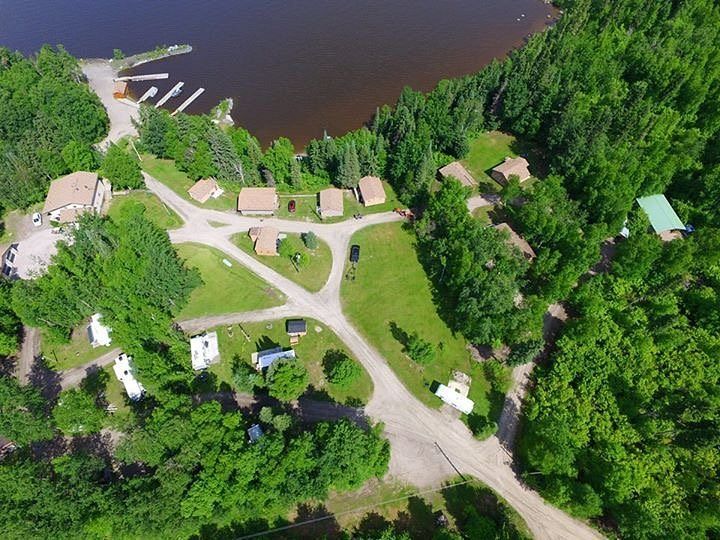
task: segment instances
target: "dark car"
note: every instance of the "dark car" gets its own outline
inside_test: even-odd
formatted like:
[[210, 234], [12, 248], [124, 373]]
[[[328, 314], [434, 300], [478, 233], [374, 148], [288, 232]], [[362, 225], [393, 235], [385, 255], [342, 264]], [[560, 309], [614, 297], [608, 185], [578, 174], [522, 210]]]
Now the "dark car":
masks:
[[360, 246], [358, 245], [353, 245], [351, 246], [350, 255], [350, 261], [356, 264], [359, 260], [360, 254]]
[[294, 200], [290, 200], [288, 203], [288, 210], [289, 212], [294, 213], [296, 210], [296, 201]]

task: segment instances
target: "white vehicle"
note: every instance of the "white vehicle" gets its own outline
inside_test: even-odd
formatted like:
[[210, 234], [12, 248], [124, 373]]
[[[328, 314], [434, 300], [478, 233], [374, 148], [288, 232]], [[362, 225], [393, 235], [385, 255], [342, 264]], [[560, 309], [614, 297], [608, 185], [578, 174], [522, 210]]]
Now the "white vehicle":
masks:
[[34, 226], [39, 228], [42, 224], [42, 217], [40, 213], [36, 212], [32, 214], [32, 221]]

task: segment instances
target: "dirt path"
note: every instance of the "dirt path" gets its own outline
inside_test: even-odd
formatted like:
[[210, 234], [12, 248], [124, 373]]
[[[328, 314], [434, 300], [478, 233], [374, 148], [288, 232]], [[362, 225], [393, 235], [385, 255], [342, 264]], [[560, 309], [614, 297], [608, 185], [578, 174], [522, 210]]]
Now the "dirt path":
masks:
[[29, 381], [29, 376], [36, 358], [38, 357], [40, 349], [40, 333], [39, 329], [25, 326], [23, 329], [23, 339], [16, 369], [17, 376], [20, 384], [26, 385]]
[[101, 148], [105, 148], [110, 142], [116, 142], [126, 135], [138, 135], [132, 121], [139, 119], [139, 110], [135, 107], [121, 102], [113, 98], [113, 79], [117, 74], [108, 61], [103, 59], [91, 59], [82, 62], [82, 69], [89, 82], [90, 87], [99, 97], [107, 112], [110, 122], [109, 132], [107, 137], [97, 145]]
[[[287, 220], [251, 218], [196, 207], [153, 178], [145, 175], [147, 187], [186, 221], [184, 227], [170, 232], [172, 242], [196, 242], [218, 248], [282, 292], [290, 299], [286, 306], [244, 314], [234, 314], [192, 320], [183, 323], [184, 328], [194, 331], [217, 324], [255, 320], [267, 316], [274, 318], [283, 313], [312, 317], [322, 322], [335, 332], [367, 370], [374, 383], [374, 393], [365, 410], [367, 416], [384, 423], [385, 432], [392, 445], [389, 477], [421, 487], [436, 486], [459, 472], [474, 475], [500, 494], [522, 515], [537, 538], [562, 539], [600, 538], [599, 534], [591, 528], [544, 502], [539, 495], [525, 486], [518, 478], [512, 468], [512, 455], [495, 436], [483, 441], [477, 441], [462, 422], [427, 407], [415, 398], [400, 381], [382, 356], [361, 335], [343, 314], [340, 301], [340, 286], [350, 238], [355, 231], [373, 224], [400, 220], [396, 214], [376, 214], [359, 221], [351, 220], [335, 224], [314, 224]], [[234, 234], [262, 224], [271, 224], [284, 232], [303, 232], [312, 230], [329, 245], [333, 255], [333, 266], [327, 283], [319, 293], [313, 294], [267, 267], [235, 246], [229, 239]], [[516, 386], [514, 399], [518, 404], [523, 394], [523, 386]], [[214, 229], [208, 221], [225, 224]]]
[[115, 348], [102, 355], [97, 358], [77, 367], [59, 372], [60, 378], [60, 385], [63, 390], [80, 384], [88, 375], [94, 371], [102, 368], [113, 363], [122, 350]]

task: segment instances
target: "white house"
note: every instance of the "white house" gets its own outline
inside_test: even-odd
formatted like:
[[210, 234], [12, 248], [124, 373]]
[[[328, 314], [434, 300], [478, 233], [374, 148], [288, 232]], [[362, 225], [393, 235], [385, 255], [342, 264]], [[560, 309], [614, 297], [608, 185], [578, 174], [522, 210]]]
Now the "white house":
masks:
[[121, 353], [116, 359], [113, 368], [115, 374], [117, 378], [124, 386], [127, 394], [130, 399], [134, 401], [142, 398], [145, 392], [145, 390], [141, 383], [136, 379], [130, 362], [132, 358], [123, 353]]
[[96, 173], [79, 171], [70, 174], [52, 181], [43, 208], [43, 213], [49, 216], [50, 220], [65, 223], [76, 221], [80, 214], [90, 211], [100, 213], [105, 199], [111, 195], [111, 188], [109, 183], [100, 179]]
[[103, 315], [96, 313], [91, 317], [90, 324], [87, 328], [89, 340], [93, 348], [104, 346], [109, 346], [112, 341], [109, 334], [113, 330], [103, 325], [100, 321]]
[[212, 364], [219, 362], [219, 352], [217, 332], [212, 332], [192, 337], [190, 341], [192, 368], [195, 370], [201, 370], [206, 369]]

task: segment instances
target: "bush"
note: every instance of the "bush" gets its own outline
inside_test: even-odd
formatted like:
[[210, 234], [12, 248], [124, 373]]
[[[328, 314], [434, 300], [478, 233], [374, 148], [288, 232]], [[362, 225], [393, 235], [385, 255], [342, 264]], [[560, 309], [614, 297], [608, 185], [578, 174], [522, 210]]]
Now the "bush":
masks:
[[295, 254], [295, 250], [292, 244], [288, 238], [283, 238], [279, 243], [278, 252], [281, 257], [292, 259]]
[[361, 375], [362, 369], [358, 363], [347, 356], [343, 351], [327, 351], [324, 360], [324, 364], [327, 371], [327, 377], [330, 382], [335, 385], [342, 388], [346, 388], [356, 381]]
[[307, 248], [313, 250], [317, 249], [318, 245], [318, 240], [316, 234], [310, 231], [301, 235], [301, 236], [304, 243]]
[[281, 433], [289, 429], [292, 423], [292, 417], [288, 414], [281, 414], [276, 416], [272, 420], [272, 425], [277, 431]]
[[434, 346], [429, 342], [422, 339], [417, 332], [407, 337], [407, 342], [405, 348], [405, 353], [417, 363], [422, 365], [426, 365], [430, 363], [434, 360], [436, 351]]
[[52, 412], [57, 426], [65, 435], [74, 435], [94, 433], [98, 432], [102, 427], [106, 415], [102, 410], [97, 407], [93, 396], [81, 390], [74, 389], [63, 392], [60, 396], [58, 403]]
[[238, 361], [233, 373], [233, 382], [237, 391], [252, 394], [258, 388], [263, 388], [265, 385], [265, 381], [261, 374], [242, 361]]
[[268, 370], [266, 377], [266, 381], [268, 386], [270, 395], [282, 401], [291, 401], [298, 398], [305, 390], [309, 384], [309, 377], [306, 369], [303, 364], [294, 359], [284, 359], [275, 362]]
[[514, 344], [511, 348], [511, 352], [506, 361], [509, 366], [516, 366], [531, 362], [541, 353], [544, 348], [545, 344], [544, 340], [539, 338], [534, 340]]

